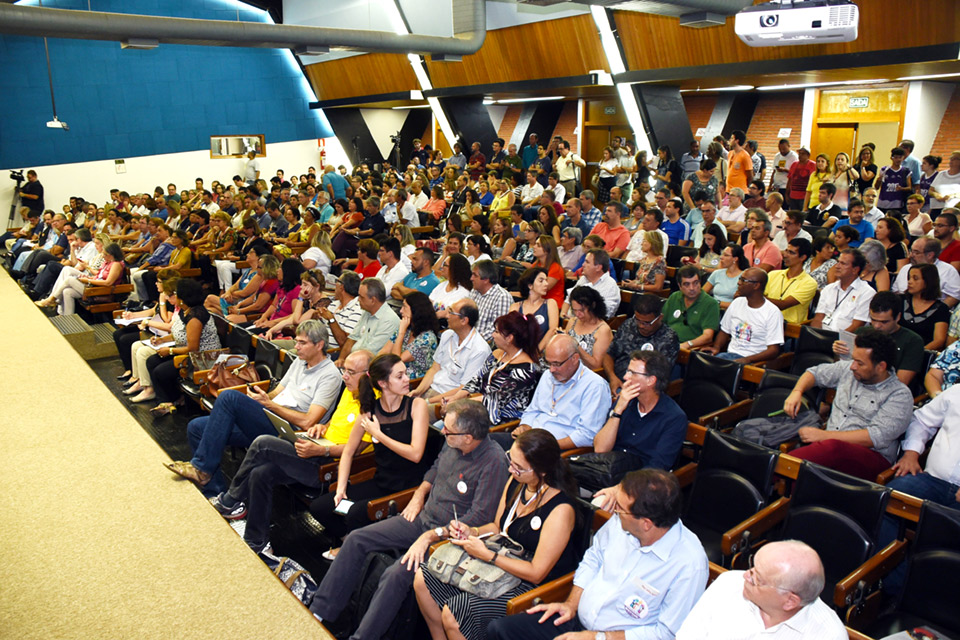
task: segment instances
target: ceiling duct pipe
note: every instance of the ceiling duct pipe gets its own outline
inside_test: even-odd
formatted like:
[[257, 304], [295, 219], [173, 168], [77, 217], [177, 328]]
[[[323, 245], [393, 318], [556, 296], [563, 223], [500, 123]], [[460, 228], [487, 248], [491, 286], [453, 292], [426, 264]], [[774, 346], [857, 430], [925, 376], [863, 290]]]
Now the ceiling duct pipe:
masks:
[[326, 48], [338, 50], [449, 56], [454, 57], [476, 53], [483, 44], [486, 34], [485, 0], [453, 0], [453, 37], [429, 36], [412, 34], [403, 35], [387, 32], [248, 22], [163, 17], [77, 10], [69, 10], [0, 3], [0, 33], [44, 37], [127, 42], [140, 40], [171, 44], [322, 50]]

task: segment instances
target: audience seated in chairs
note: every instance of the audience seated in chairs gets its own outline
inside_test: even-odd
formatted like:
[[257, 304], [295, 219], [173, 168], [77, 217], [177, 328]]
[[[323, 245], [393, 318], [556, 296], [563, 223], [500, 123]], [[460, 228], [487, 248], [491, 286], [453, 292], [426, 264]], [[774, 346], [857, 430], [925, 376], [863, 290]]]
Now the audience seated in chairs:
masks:
[[411, 391], [412, 395], [423, 397], [431, 402], [439, 395], [462, 386], [477, 374], [491, 353], [490, 347], [484, 340], [476, 328], [479, 312], [475, 303], [469, 299], [463, 299], [453, 304], [448, 311], [448, 329], [441, 334], [432, 365], [424, 374], [417, 388]]
[[249, 447], [258, 435], [273, 435], [277, 431], [262, 409], [269, 410], [301, 429], [307, 429], [318, 423], [335, 401], [340, 387], [340, 376], [325, 351], [328, 338], [326, 327], [318, 321], [308, 321], [298, 326], [296, 348], [298, 357], [276, 387], [268, 393], [255, 386], [248, 387], [248, 394], [234, 390], [226, 390], [220, 393], [209, 416], [198, 417], [190, 421], [187, 430], [188, 439], [194, 454], [190, 461], [177, 461], [166, 465], [171, 471], [197, 484], [206, 494], [219, 495], [227, 486], [220, 468], [220, 461], [226, 445]]
[[[367, 513], [367, 503], [371, 500], [404, 489], [416, 486], [431, 463], [425, 456], [429, 425], [425, 401], [409, 395], [409, 382], [403, 362], [394, 354], [377, 355], [370, 361], [368, 372], [358, 384], [358, 398], [360, 410], [340, 459], [336, 494], [327, 493], [314, 500], [310, 506], [311, 513], [324, 527], [328, 537], [339, 540], [352, 531], [370, 523]], [[363, 448], [362, 439], [367, 435], [374, 440], [373, 450], [376, 463], [376, 472], [372, 479], [353, 485], [348, 485], [354, 455]], [[335, 510], [345, 498], [352, 502], [345, 515], [337, 514]], [[331, 559], [337, 554], [333, 550], [325, 556]]]
[[488, 411], [492, 422], [496, 424], [519, 418], [532, 399], [540, 374], [537, 340], [538, 330], [537, 321], [532, 317], [513, 311], [497, 319], [493, 336], [496, 349], [488, 358], [476, 376], [461, 386], [433, 397], [434, 402], [452, 402], [476, 393], [481, 395], [480, 400]]
[[778, 638], [780, 629], [787, 635], [824, 640], [846, 640], [848, 634], [836, 613], [819, 598], [825, 582], [823, 566], [815, 550], [800, 541], [779, 541], [764, 545], [752, 558], [752, 567], [747, 571], [727, 571], [719, 575], [697, 602], [676, 634], [676, 640], [731, 640], [768, 634]]
[[[499, 567], [520, 579], [520, 584], [495, 599], [485, 599], [444, 583], [422, 565], [413, 582], [419, 605], [433, 638], [464, 638], [478, 640], [485, 638], [488, 623], [504, 616], [508, 600], [537, 586], [573, 571], [577, 563], [572, 535], [576, 523], [575, 484], [554, 437], [542, 429], [532, 429], [520, 435], [507, 453], [511, 478], [503, 490], [495, 517], [491, 522], [471, 527], [462, 522], [450, 525], [451, 543], [461, 547], [472, 557]], [[529, 558], [525, 560], [504, 556], [487, 548], [480, 536], [503, 534], [522, 546]]]
[[816, 366], [803, 373], [784, 405], [785, 414], [795, 418], [802, 404], [802, 394], [815, 387], [837, 389], [825, 430], [814, 427], [801, 427], [798, 435], [805, 445], [791, 451], [791, 455], [871, 481], [894, 462], [899, 448], [899, 439], [907, 427], [913, 407], [913, 397], [909, 390], [893, 373], [897, 345], [891, 337], [871, 328], [864, 328], [856, 336], [851, 363], [844, 361]]
[[83, 275], [68, 276], [52, 291], [50, 297], [36, 304], [41, 307], [48, 307], [57, 306], [57, 310], [60, 315], [70, 315], [75, 313], [76, 301], [82, 298], [85, 289], [89, 286], [98, 286], [109, 287], [119, 283], [125, 272], [125, 268], [120, 247], [115, 243], [110, 243], [103, 247], [101, 266], [95, 276]]
[[609, 386], [603, 378], [586, 367], [580, 360], [577, 342], [570, 335], [560, 334], [551, 339], [544, 352], [544, 363], [548, 369], [542, 375], [529, 405], [520, 417], [520, 424], [511, 434], [516, 437], [531, 429], [543, 429], [556, 439], [563, 450], [591, 446], [595, 436], [600, 429], [611, 403]]
[[446, 439], [446, 445], [400, 515], [358, 529], [349, 535], [314, 596], [310, 609], [318, 619], [334, 620], [343, 610], [360, 578], [360, 570], [368, 553], [381, 550], [406, 549], [401, 558], [384, 572], [354, 637], [375, 640], [383, 636], [412, 586], [418, 568], [426, 559], [430, 546], [438, 541], [451, 537], [451, 528], [461, 523], [469, 528], [482, 526], [493, 521], [507, 476], [507, 461], [500, 446], [487, 438], [490, 422], [487, 412], [480, 403], [468, 399], [451, 404], [445, 419], [443, 433]]
[[224, 316], [229, 315], [229, 308], [236, 305], [258, 292], [260, 285], [263, 280], [258, 268], [261, 256], [269, 255], [269, 251], [258, 251], [258, 247], [253, 247], [245, 256], [248, 266], [240, 272], [240, 277], [235, 281], [220, 295], [208, 295], [203, 305], [212, 313]]
[[663, 322], [662, 311], [664, 300], [653, 294], [634, 294], [632, 300], [633, 318], [628, 318], [620, 327], [614, 337], [607, 354], [603, 357], [603, 367], [614, 393], [621, 389], [623, 379], [634, 352], [640, 350], [654, 350], [664, 355], [669, 360], [671, 368], [675, 363], [679, 352], [679, 343], [676, 333]]
[[769, 276], [763, 269], [753, 267], [744, 271], [739, 278], [738, 296], [727, 309], [720, 324], [720, 330], [712, 346], [704, 347], [701, 351], [718, 357], [748, 364], [775, 358], [779, 354], [784, 341], [782, 313], [774, 304], [765, 298], [763, 293]]
[[[596, 290], [601, 296], [605, 304], [603, 319], [611, 318], [617, 314], [621, 301], [621, 293], [617, 283], [609, 271], [610, 260], [609, 255], [604, 249], [592, 249], [587, 252], [583, 262], [582, 272], [583, 274], [573, 287], [588, 287]], [[561, 309], [561, 317], [566, 320], [570, 315], [570, 298], [569, 293]]]
[[[258, 259], [256, 268], [259, 281], [256, 291], [248, 296], [238, 300], [235, 304], [228, 304], [226, 318], [229, 322], [240, 325], [245, 325], [251, 322], [251, 318], [262, 314], [269, 306], [280, 286], [279, 278], [280, 262], [273, 255], [263, 255]], [[221, 310], [224, 304], [221, 302]]]
[[60, 261], [51, 261], [42, 266], [31, 286], [37, 298], [46, 298], [54, 288], [62, 283], [64, 279], [70, 276], [93, 275], [97, 273], [103, 261], [103, 247], [110, 242], [109, 237], [104, 234], [94, 238], [89, 229], [79, 228], [73, 234], [73, 240], [70, 244], [70, 255]]
[[266, 308], [261, 316], [255, 321], [250, 329], [251, 333], [264, 333], [297, 310], [302, 309], [302, 302], [300, 298], [301, 274], [305, 271], [301, 262], [295, 258], [287, 258], [283, 262], [278, 273], [279, 284], [270, 305]]
[[[305, 431], [307, 436], [332, 441], [334, 446], [320, 445], [305, 439], [293, 443], [274, 435], [260, 435], [252, 443], [228, 489], [210, 501], [224, 518], [231, 520], [247, 517], [243, 540], [254, 550], [262, 550], [269, 543], [269, 528], [274, 487], [298, 483], [313, 488], [322, 487], [317, 468], [343, 455], [361, 412], [358, 387], [361, 380], [365, 379], [372, 354], [358, 349], [347, 358], [342, 373], [344, 389], [329, 422], [312, 426]], [[372, 442], [370, 433], [363, 432], [360, 440], [363, 444], [353, 448], [357, 453]]]
[[159, 291], [159, 302], [151, 308], [139, 311], [123, 311], [120, 317], [126, 320], [140, 318], [140, 322], [118, 328], [112, 335], [118, 351], [118, 355], [125, 370], [117, 379], [124, 381], [130, 380], [124, 385], [125, 389], [134, 386], [139, 380], [138, 372], [145, 372], [146, 359], [153, 354], [145, 352], [142, 361], [137, 363], [138, 371], [133, 370], [134, 356], [143, 345], [140, 336], [141, 332], [153, 328], [169, 333], [174, 314], [177, 310], [174, 300], [179, 277], [173, 272], [161, 272], [157, 287]]
[[664, 321], [676, 334], [682, 346], [688, 350], [711, 345], [720, 324], [718, 301], [702, 291], [699, 269], [691, 265], [686, 265], [677, 270], [676, 279], [679, 290], [674, 292], [668, 297], [663, 309]]
[[663, 470], [646, 469], [629, 473], [618, 487], [614, 515], [598, 532], [574, 574], [572, 591], [564, 602], [537, 605], [525, 612], [492, 621], [486, 630], [491, 640], [546, 639], [582, 631], [611, 633], [617, 630], [639, 637], [673, 637], [704, 590], [708, 576], [708, 562], [701, 543], [679, 520], [681, 508], [680, 486], [675, 476]]
[[399, 327], [400, 319], [386, 303], [387, 295], [383, 282], [375, 278], [364, 278], [359, 285], [359, 305], [363, 311], [359, 320], [346, 341], [341, 344], [337, 365], [341, 366], [345, 358], [354, 349], [364, 349], [377, 354], [389, 340], [394, 337]]

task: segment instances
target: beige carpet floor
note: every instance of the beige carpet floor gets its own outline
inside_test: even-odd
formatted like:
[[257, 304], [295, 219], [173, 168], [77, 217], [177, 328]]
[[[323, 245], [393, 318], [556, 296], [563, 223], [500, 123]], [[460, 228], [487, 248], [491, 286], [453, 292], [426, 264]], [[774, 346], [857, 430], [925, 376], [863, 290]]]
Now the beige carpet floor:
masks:
[[258, 559], [190, 483], [177, 479], [160, 464], [169, 459], [4, 271], [0, 270], [0, 511], [0, 638], [331, 638], [326, 631]]

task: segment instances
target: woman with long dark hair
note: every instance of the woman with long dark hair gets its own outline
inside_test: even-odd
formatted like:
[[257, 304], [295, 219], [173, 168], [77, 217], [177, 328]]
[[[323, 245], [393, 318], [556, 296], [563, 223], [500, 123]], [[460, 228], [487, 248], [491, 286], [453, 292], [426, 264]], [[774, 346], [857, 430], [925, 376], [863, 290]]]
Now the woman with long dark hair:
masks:
[[711, 272], [720, 267], [720, 257], [727, 244], [726, 238], [723, 228], [717, 224], [712, 224], [704, 231], [703, 240], [695, 262], [703, 271]]
[[397, 354], [407, 366], [407, 373], [410, 379], [421, 378], [433, 364], [433, 356], [438, 344], [439, 322], [432, 303], [427, 295], [419, 291], [413, 291], [404, 297], [400, 315], [401, 319], [396, 338], [386, 343], [380, 352]]
[[539, 329], [539, 338], [538, 347], [541, 352], [545, 349], [547, 344], [557, 331], [559, 324], [559, 308], [555, 300], [547, 297], [549, 286], [546, 269], [540, 268], [532, 268], [526, 270], [521, 276], [518, 282], [518, 288], [522, 299], [511, 305], [510, 311], [517, 311], [528, 317], [532, 317], [537, 321]]
[[471, 275], [471, 267], [468, 259], [461, 254], [455, 253], [448, 256], [441, 270], [441, 274], [446, 280], [439, 283], [430, 294], [429, 298], [435, 308], [438, 317], [445, 318], [449, 307], [456, 302], [468, 296], [472, 288]]
[[280, 322], [284, 318], [293, 314], [295, 309], [298, 313], [302, 308], [302, 301], [300, 297], [301, 276], [304, 270], [302, 263], [295, 258], [286, 258], [281, 265], [279, 273], [279, 285], [271, 303], [260, 317], [253, 323], [253, 332], [264, 332]]
[[[433, 640], [455, 639], [484, 640], [488, 623], [505, 615], [507, 603], [511, 598], [531, 590], [538, 585], [570, 572], [576, 567], [577, 560], [571, 538], [576, 522], [575, 483], [555, 438], [544, 429], [532, 429], [519, 436], [507, 454], [511, 479], [504, 488], [495, 519], [477, 528], [459, 522], [451, 527], [451, 543], [460, 546], [473, 558], [492, 563], [520, 579], [520, 584], [497, 598], [485, 599], [441, 582], [422, 566], [414, 580], [415, 593]], [[510, 558], [496, 554], [486, 547], [480, 536], [504, 534], [532, 553], [530, 561]]]
[[[341, 539], [348, 533], [369, 523], [367, 504], [370, 500], [384, 496], [401, 489], [417, 486], [432, 462], [424, 458], [429, 424], [426, 400], [409, 396], [410, 385], [405, 366], [399, 356], [390, 353], [377, 356], [371, 360], [366, 375], [361, 377], [356, 395], [360, 405], [360, 412], [340, 458], [337, 491], [320, 496], [310, 504], [310, 513], [324, 525], [326, 535], [336, 540]], [[372, 479], [355, 485], [348, 485], [354, 455], [367, 446], [366, 440], [373, 443], [376, 470]], [[343, 516], [333, 512], [343, 499], [351, 500], [352, 504]], [[335, 557], [335, 550], [323, 554], [328, 559]]]
[[911, 265], [908, 274], [907, 289], [903, 297], [903, 311], [899, 325], [917, 333], [923, 340], [925, 350], [940, 351], [946, 346], [947, 333], [950, 316], [949, 308], [940, 300], [940, 277], [936, 266], [929, 264]]
[[493, 338], [496, 348], [485, 363], [476, 377], [459, 387], [432, 398], [433, 403], [444, 399], [451, 402], [475, 393], [481, 394], [481, 401], [487, 409], [493, 425], [518, 418], [530, 403], [540, 376], [538, 344], [539, 328], [537, 321], [531, 316], [525, 316], [516, 310], [496, 319]]
[[603, 359], [612, 341], [613, 333], [606, 321], [607, 313], [606, 303], [598, 291], [590, 286], [578, 286], [571, 291], [569, 297], [570, 307], [573, 317], [566, 332], [576, 340], [579, 354], [584, 365], [591, 369], [601, 368]]

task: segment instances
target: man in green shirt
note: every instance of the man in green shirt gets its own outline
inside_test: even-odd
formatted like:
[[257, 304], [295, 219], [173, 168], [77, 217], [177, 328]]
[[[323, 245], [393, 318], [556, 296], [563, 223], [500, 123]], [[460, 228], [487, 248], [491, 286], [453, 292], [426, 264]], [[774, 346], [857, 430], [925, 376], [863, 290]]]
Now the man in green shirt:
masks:
[[[521, 174], [523, 166], [521, 157], [517, 153], [517, 147], [515, 143], [508, 145], [508, 152], [501, 165], [502, 179], [506, 180], [512, 189], [513, 179]], [[496, 190], [491, 184], [491, 192]]]
[[717, 300], [702, 291], [699, 270], [690, 264], [678, 269], [676, 276], [680, 290], [672, 293], [667, 300], [662, 311], [665, 323], [677, 334], [681, 348], [690, 349], [711, 345], [719, 325], [719, 304]]
[[[892, 338], [897, 348], [895, 363], [896, 374], [899, 380], [909, 387], [914, 394], [919, 392], [922, 382], [922, 374], [924, 362], [924, 341], [915, 331], [899, 326], [902, 309], [902, 300], [898, 295], [890, 291], [879, 291], [871, 300], [869, 310], [872, 327]], [[849, 350], [846, 344], [838, 340], [833, 343], [833, 352], [842, 359], [848, 357]]]

